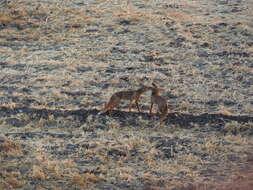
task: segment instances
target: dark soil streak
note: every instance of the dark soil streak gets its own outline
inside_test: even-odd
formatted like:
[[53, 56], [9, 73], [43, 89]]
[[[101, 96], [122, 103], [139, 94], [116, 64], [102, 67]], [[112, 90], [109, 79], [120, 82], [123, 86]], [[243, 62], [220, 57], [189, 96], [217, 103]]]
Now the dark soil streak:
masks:
[[[165, 122], [166, 125], [174, 124], [183, 128], [192, 128], [192, 126], [197, 125], [205, 126], [209, 124], [218, 130], [222, 128], [227, 122], [231, 122], [246, 123], [253, 122], [253, 117], [245, 115], [231, 115], [217, 114], [205, 113], [198, 115], [188, 114], [182, 113], [174, 112], [169, 114]], [[73, 110], [53, 109], [47, 109], [45, 108], [41, 109], [26, 107], [21, 107], [11, 108], [2, 106], [0, 109], [0, 117], [6, 117], [22, 113], [27, 114], [35, 114], [35, 117], [47, 119], [51, 114], [55, 117], [62, 117], [73, 116], [77, 120], [82, 121], [80, 122], [85, 122], [88, 116], [92, 115], [93, 116], [98, 116], [100, 110], [96, 109], [88, 109], [90, 110], [82, 109]], [[114, 110], [111, 116], [112, 117], [122, 123], [121, 121], [125, 121], [127, 123], [136, 120], [138, 116], [140, 116], [145, 119], [150, 119], [150, 115], [147, 113], [142, 113]], [[103, 113], [98, 117], [105, 117], [109, 114]]]

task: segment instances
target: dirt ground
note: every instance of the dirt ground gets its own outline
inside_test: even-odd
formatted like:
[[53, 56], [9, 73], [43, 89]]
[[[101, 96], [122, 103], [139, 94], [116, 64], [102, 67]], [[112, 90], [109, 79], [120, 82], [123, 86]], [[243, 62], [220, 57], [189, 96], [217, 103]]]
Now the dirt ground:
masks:
[[[77, 190], [81, 189], [104, 190], [124, 189], [129, 190], [222, 190], [233, 189], [249, 190], [253, 184], [253, 138], [253, 14], [253, 0], [247, 0], [167, 0], [105, 0], [54, 0], [50, 1], [38, 0], [12, 0], [0, 5], [0, 189], [30, 190], [35, 189], [60, 189]], [[134, 107], [132, 112], [128, 111], [128, 101], [123, 101], [110, 115], [100, 112], [113, 93], [123, 90], [139, 88], [140, 84], [151, 85], [152, 81], [162, 88], [161, 95], [168, 100], [169, 113], [163, 124], [159, 124], [157, 115], [152, 117], [149, 113], [150, 103], [150, 92], [145, 92], [140, 100], [141, 114]]]

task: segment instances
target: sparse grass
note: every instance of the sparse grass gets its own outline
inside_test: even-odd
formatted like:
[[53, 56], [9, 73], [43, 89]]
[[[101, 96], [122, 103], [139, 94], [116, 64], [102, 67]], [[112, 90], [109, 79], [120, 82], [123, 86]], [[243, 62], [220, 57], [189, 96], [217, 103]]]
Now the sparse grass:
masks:
[[[65, 1], [54, 0], [50, 1], [14, 0], [6, 7], [0, 9], [0, 103], [0, 182], [0, 189], [25, 189], [29, 188], [68, 189], [176, 189], [215, 189], [216, 182], [230, 182], [245, 165], [250, 169], [252, 163], [247, 159], [252, 153], [252, 137], [253, 133], [252, 116], [252, 31], [250, 9], [253, 5], [248, 1], [238, 2], [230, 1], [226, 4], [222, 1], [199, 0], [195, 1], [148, 1], [144, 0], [134, 1]], [[113, 93], [120, 90], [137, 89], [140, 81], [148, 85], [154, 81], [167, 90], [162, 92], [162, 96], [168, 98], [170, 113], [167, 121], [163, 126], [158, 125], [157, 117], [151, 118], [148, 114], [150, 103], [150, 93], [145, 93], [140, 102], [142, 113], [127, 113], [127, 102], [120, 105], [120, 111], [114, 111], [112, 116], [97, 114]]]
[[100, 181], [99, 177], [94, 174], [90, 174], [86, 173], [87, 174], [75, 174], [72, 179], [72, 183], [75, 185], [79, 185], [79, 186], [87, 188], [92, 186], [99, 182]]
[[[36, 150], [30, 150], [30, 154], [26, 154], [31, 159], [24, 159], [24, 163], [16, 167], [21, 169], [28, 164], [31, 168], [30, 172], [24, 175], [20, 182], [20, 187], [26, 183], [26, 175], [42, 182], [54, 180], [55, 181], [66, 181], [68, 186], [76, 186], [86, 188], [91, 188], [99, 184], [109, 183], [115, 181], [128, 184], [137, 185], [141, 179], [142, 183], [153, 188], [183, 187], [192, 184], [197, 184], [199, 179], [203, 178], [206, 174], [199, 171], [209, 169], [216, 170], [229, 169], [235, 163], [229, 159], [233, 153], [236, 157], [236, 162], [242, 162], [245, 158], [245, 151], [250, 144], [251, 140], [246, 137], [227, 135], [223, 137], [210, 135], [203, 138], [197, 139], [206, 133], [189, 135], [190, 130], [182, 132], [168, 133], [169, 129], [159, 128], [150, 133], [151, 129], [148, 128], [136, 129], [132, 132], [133, 127], [127, 128], [119, 127], [113, 127], [107, 131], [101, 131], [97, 133], [97, 137], [91, 141], [89, 136], [93, 133], [82, 134], [82, 139], [76, 138], [66, 138], [62, 140], [56, 138], [52, 139], [41, 139], [33, 143], [33, 147], [41, 147]], [[72, 155], [67, 159], [62, 160], [56, 157], [65, 154]], [[14, 186], [15, 177], [7, 177], [5, 174], [5, 181], [12, 180]], [[15, 143], [8, 146], [4, 143], [1, 147], [16, 147]], [[186, 140], [187, 145], [181, 145], [179, 139]], [[149, 141], [154, 137], [160, 137], [153, 142]], [[218, 167], [209, 166], [210, 163], [215, 163]], [[169, 152], [173, 152], [170, 158], [166, 156]], [[66, 147], [73, 146], [73, 150]], [[176, 146], [175, 145], [166, 142], [174, 142]], [[184, 179], [184, 184], [181, 180]], [[178, 175], [182, 177], [177, 178]]]
[[35, 179], [44, 180], [48, 177], [47, 176], [41, 167], [34, 165], [32, 169], [32, 177]]

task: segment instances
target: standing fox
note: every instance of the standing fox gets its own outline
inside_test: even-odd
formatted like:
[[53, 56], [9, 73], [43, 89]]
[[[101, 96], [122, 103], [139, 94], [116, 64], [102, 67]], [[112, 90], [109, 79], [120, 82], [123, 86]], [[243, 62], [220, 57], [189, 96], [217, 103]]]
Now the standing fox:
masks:
[[158, 106], [158, 114], [160, 111], [159, 121], [160, 119], [160, 124], [161, 124], [168, 114], [168, 107], [167, 100], [161, 96], [160, 96], [159, 92], [164, 89], [158, 88], [156, 84], [152, 83], [153, 88], [152, 86], [151, 89], [152, 87], [151, 102], [150, 113], [152, 116], [152, 112], [153, 104], [157, 104]]
[[152, 87], [144, 86], [146, 85], [141, 85], [141, 87], [137, 90], [120, 91], [113, 94], [110, 99], [108, 103], [107, 103], [102, 111], [105, 112], [109, 112], [110, 115], [114, 107], [118, 106], [122, 99], [123, 100], [128, 100], [130, 101], [129, 108], [129, 112], [131, 112], [131, 110], [133, 102], [135, 102], [137, 108], [139, 112], [141, 112], [140, 111], [139, 107], [138, 102], [142, 94], [147, 91], [152, 89]]

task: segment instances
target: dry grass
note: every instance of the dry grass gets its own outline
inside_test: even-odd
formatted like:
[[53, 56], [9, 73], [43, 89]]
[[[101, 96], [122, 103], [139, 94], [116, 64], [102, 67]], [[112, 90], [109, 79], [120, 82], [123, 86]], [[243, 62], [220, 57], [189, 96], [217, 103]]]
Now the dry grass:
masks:
[[[0, 189], [25, 189], [29, 188], [66, 189], [184, 189], [215, 189], [215, 185], [223, 181], [229, 183], [244, 166], [253, 164], [247, 159], [251, 154], [253, 128], [252, 121], [252, 37], [251, 14], [248, 10], [252, 8], [250, 1], [234, 2], [200, 0], [194, 1], [148, 1], [144, 0], [132, 1], [62, 1], [56, 0], [48, 1], [14, 0], [5, 8], [0, 9], [0, 106]], [[120, 111], [115, 110], [111, 116], [97, 113], [116, 91], [138, 88], [140, 82], [150, 85], [153, 81], [166, 90], [160, 93], [168, 100], [170, 113], [164, 124], [160, 126], [155, 115], [152, 119], [148, 113], [150, 105], [150, 93], [145, 93], [140, 102], [142, 113], [128, 113], [128, 102], [120, 104]], [[244, 170], [242, 174], [249, 182], [248, 171]]]
[[35, 179], [44, 180], [48, 177], [47, 176], [43, 170], [43, 169], [38, 166], [34, 165], [32, 169], [32, 177]]
[[0, 148], [1, 150], [0, 154], [3, 156], [5, 155], [17, 157], [22, 157], [24, 153], [23, 151], [24, 151], [20, 144], [18, 142], [14, 142], [10, 141], [7, 140], [0, 144]]
[[79, 185], [79, 186], [87, 188], [92, 186], [100, 181], [100, 178], [97, 176], [93, 174], [75, 174], [72, 179], [73, 180], [71, 180], [74, 185]]

